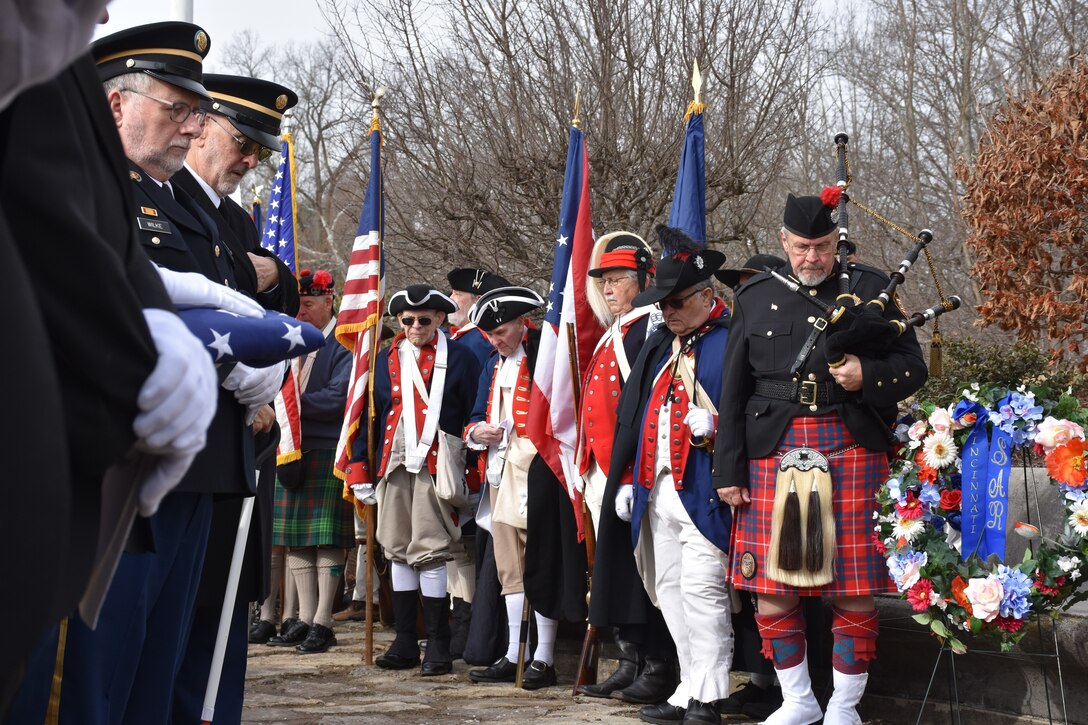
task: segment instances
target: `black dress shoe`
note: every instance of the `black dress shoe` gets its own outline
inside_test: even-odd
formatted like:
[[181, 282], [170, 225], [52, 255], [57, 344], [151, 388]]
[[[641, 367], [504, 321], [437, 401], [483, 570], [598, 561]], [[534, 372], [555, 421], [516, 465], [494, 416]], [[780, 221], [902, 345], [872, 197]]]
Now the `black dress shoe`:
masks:
[[271, 637], [265, 644], [269, 646], [296, 646], [302, 643], [306, 638], [310, 630], [310, 625], [296, 619], [292, 619], [284, 621], [279, 635]]
[[392, 652], [388, 652], [375, 658], [375, 663], [379, 668], [396, 670], [411, 669], [420, 665], [420, 660], [418, 655], [414, 658], [402, 656]]
[[721, 717], [713, 704], [703, 702], [691, 699], [688, 704], [683, 716], [682, 723], [689, 725], [719, 725], [721, 721]]
[[685, 708], [674, 706], [666, 702], [661, 704], [648, 706], [644, 707], [639, 710], [639, 717], [641, 721], [661, 725], [671, 725], [675, 723], [682, 723], [685, 715]]
[[248, 634], [248, 642], [251, 644], [266, 644], [270, 638], [276, 634], [275, 627], [273, 623], [263, 620], [259, 620], [252, 625]]
[[304, 641], [296, 647], [297, 652], [305, 654], [326, 652], [331, 646], [335, 646], [337, 643], [334, 633], [330, 628], [315, 623], [311, 626], [307, 635]]
[[526, 690], [534, 690], [557, 685], [557, 678], [554, 666], [539, 660], [533, 660], [523, 672], [522, 681], [522, 688]]
[[783, 701], [782, 692], [779, 686], [767, 688], [767, 694], [760, 700], [746, 703], [743, 707], [742, 711], [743, 715], [750, 718], [761, 722], [783, 706]]
[[468, 672], [470, 680], [476, 683], [511, 683], [515, 682], [516, 676], [516, 664], [512, 663], [504, 656], [488, 667], [484, 669], [472, 670]]

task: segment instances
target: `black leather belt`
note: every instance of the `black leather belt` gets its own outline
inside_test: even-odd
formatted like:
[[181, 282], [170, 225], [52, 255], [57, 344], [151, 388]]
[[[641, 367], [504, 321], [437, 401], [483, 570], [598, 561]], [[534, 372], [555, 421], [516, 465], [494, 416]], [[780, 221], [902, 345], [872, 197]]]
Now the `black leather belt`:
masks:
[[797, 403], [804, 405], [824, 405], [849, 401], [853, 398], [850, 393], [836, 383], [829, 381], [825, 382], [805, 381], [795, 382], [764, 379], [758, 379], [755, 383], [754, 393], [761, 397]]

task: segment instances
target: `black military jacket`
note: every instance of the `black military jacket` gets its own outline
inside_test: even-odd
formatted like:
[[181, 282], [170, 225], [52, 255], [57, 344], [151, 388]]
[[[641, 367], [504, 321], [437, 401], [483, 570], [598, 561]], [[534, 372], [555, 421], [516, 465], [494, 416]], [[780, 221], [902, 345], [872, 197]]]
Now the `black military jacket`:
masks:
[[[913, 329], [896, 339], [882, 358], [860, 358], [864, 377], [862, 390], [841, 402], [814, 405], [769, 398], [754, 393], [757, 379], [790, 382], [790, 370], [821, 316], [818, 309], [767, 274], [757, 275], [735, 293], [734, 313], [723, 372], [723, 389], [716, 440], [714, 474], [714, 487], [747, 486], [747, 460], [771, 455], [792, 418], [798, 416], [838, 413], [856, 441], [870, 450], [887, 451], [891, 446], [889, 425], [894, 421], [898, 402], [910, 396], [924, 384], [928, 371]], [[851, 291], [864, 302], [876, 297], [889, 281], [883, 273], [865, 265], [851, 263]], [[799, 372], [801, 380], [819, 385], [833, 382], [823, 344], [823, 332]], [[839, 292], [837, 268], [822, 285], [802, 289], [830, 306]], [[886, 319], [904, 319], [894, 304], [885, 311]]]

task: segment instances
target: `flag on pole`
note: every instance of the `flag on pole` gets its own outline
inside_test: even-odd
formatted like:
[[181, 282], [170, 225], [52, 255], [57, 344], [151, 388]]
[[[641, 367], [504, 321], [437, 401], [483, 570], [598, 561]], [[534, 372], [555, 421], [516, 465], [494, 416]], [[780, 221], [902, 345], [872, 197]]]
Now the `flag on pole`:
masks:
[[[570, 130], [564, 185], [552, 276], [549, 288], [530, 398], [528, 436], [554, 473], [565, 487], [571, 500], [580, 508], [580, 495], [575, 485], [579, 474], [575, 455], [578, 439], [576, 394], [596, 343], [604, 331], [590, 308], [586, 291], [593, 237], [589, 190], [589, 169], [584, 135], [575, 125]], [[582, 517], [576, 516], [581, 534]]]
[[[283, 261], [294, 274], [298, 275], [297, 256], [294, 223], [295, 197], [295, 167], [292, 136], [285, 133], [282, 137], [281, 158], [273, 181], [268, 203], [267, 218], [264, 223], [261, 246], [270, 251]], [[254, 221], [258, 224], [259, 204], [254, 202]]]
[[251, 214], [251, 218], [258, 232], [263, 232], [263, 215], [261, 202], [259, 198], [255, 196], [252, 203]]
[[274, 408], [281, 433], [281, 437], [277, 449], [276, 466], [282, 465], [301, 459], [301, 438], [300, 405], [301, 394], [298, 382], [301, 370], [301, 358], [290, 360], [288, 372], [284, 384], [274, 400]]
[[384, 216], [383, 170], [381, 156], [381, 134], [378, 116], [375, 108], [370, 131], [371, 153], [371, 171], [345, 282], [335, 333], [337, 339], [352, 352], [352, 367], [344, 419], [335, 459], [335, 474], [343, 480], [354, 440], [362, 429], [366, 433], [362, 419], [366, 402], [370, 369], [380, 336], [381, 319], [384, 309], [385, 268], [382, 247]]
[[702, 245], [706, 245], [705, 157], [703, 112], [704, 104], [700, 102], [701, 78], [696, 60], [694, 65], [692, 82], [696, 98], [689, 104], [684, 118], [686, 127], [668, 225], [682, 230], [688, 237]]

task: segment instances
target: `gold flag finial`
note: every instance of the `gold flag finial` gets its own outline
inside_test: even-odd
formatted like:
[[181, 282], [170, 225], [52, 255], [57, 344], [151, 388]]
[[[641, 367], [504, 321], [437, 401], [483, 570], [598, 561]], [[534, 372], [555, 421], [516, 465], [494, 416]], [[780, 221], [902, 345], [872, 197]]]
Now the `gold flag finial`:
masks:
[[387, 89], [383, 87], [379, 87], [374, 90], [371, 104], [372, 108], [372, 121], [378, 120], [378, 116], [381, 100], [387, 92]]
[[571, 123], [573, 127], [578, 128], [580, 127], [580, 89], [576, 89], [576, 93], [573, 117]]
[[697, 59], [695, 59], [693, 64], [692, 85], [694, 92], [694, 102], [697, 104], [701, 103], [701, 97], [702, 77], [699, 68]]

